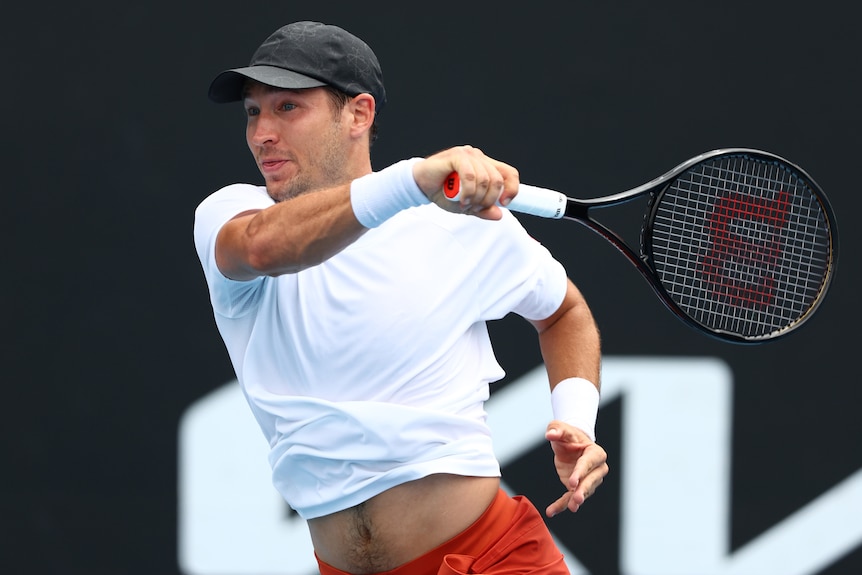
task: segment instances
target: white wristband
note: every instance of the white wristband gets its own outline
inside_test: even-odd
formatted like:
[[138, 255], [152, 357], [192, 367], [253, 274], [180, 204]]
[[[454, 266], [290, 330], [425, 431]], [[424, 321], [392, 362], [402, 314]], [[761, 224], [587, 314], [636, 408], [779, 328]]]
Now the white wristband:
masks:
[[355, 216], [362, 225], [368, 228], [375, 228], [401, 210], [430, 202], [413, 178], [413, 165], [423, 158], [413, 158], [398, 162], [378, 172], [374, 172], [354, 180], [351, 185], [351, 201]]
[[597, 387], [591, 382], [583, 378], [575, 377], [563, 380], [554, 387], [551, 394], [552, 410], [555, 419], [562, 421], [580, 429], [591, 438], [595, 442], [595, 428], [600, 396]]

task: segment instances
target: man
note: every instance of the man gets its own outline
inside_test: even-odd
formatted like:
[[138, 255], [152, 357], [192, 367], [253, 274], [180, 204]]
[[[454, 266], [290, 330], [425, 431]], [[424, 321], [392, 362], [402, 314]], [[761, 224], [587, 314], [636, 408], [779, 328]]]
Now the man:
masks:
[[[599, 336], [589, 308], [558, 262], [503, 208], [518, 191], [518, 171], [470, 146], [459, 146], [424, 158], [403, 161], [373, 173], [369, 150], [386, 97], [378, 60], [367, 44], [338, 27], [302, 21], [278, 29], [258, 48], [249, 67], [224, 71], [210, 85], [209, 97], [216, 102], [242, 101], [247, 114], [247, 143], [265, 180], [265, 186], [229, 185], [204, 200], [195, 213], [195, 243], [210, 290], [216, 321], [249, 404], [270, 445], [274, 486], [308, 524], [321, 573], [568, 573], [539, 512], [524, 498], [503, 493], [483, 408], [491, 383], [504, 375], [492, 352], [485, 322], [516, 312], [535, 326], [551, 384], [555, 418], [546, 431], [565, 493], [545, 510], [548, 515], [577, 510], [608, 473], [605, 451], [594, 442], [600, 359]], [[451, 172], [459, 174], [463, 191], [459, 203], [445, 199], [441, 187]]]

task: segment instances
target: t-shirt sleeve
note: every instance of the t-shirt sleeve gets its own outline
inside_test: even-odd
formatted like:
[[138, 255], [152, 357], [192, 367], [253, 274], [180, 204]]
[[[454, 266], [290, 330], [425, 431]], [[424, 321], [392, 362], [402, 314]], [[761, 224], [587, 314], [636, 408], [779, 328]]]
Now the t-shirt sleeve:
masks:
[[496, 256], [482, 261], [484, 287], [479, 286], [480, 291], [494, 296], [481, 299], [487, 304], [484, 313], [487, 319], [498, 319], [511, 312], [530, 320], [545, 319], [554, 313], [562, 303], [567, 289], [568, 278], [564, 266], [554, 258], [547, 248], [530, 236], [514, 215], [505, 210], [497, 239], [497, 245], [489, 252]]
[[201, 263], [210, 292], [211, 300], [215, 312], [227, 316], [241, 316], [249, 306], [255, 285], [264, 279], [241, 282], [229, 279], [220, 272], [215, 262], [215, 245], [219, 230], [224, 224], [237, 215], [245, 211], [265, 209], [275, 204], [264, 188], [247, 184], [233, 184], [219, 190], [208, 197], [200, 203], [195, 212], [194, 227], [194, 241], [198, 257]]

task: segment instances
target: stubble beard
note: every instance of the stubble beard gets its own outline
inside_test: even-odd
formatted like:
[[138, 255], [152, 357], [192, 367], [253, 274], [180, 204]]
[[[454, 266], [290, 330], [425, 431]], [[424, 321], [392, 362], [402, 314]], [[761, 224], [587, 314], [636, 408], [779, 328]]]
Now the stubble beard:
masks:
[[277, 202], [285, 201], [317, 190], [329, 188], [349, 182], [354, 178], [349, 174], [347, 144], [339, 132], [340, 123], [334, 123], [330, 131], [323, 140], [318, 152], [307, 157], [305, 163], [293, 177], [287, 180], [266, 183], [268, 194]]

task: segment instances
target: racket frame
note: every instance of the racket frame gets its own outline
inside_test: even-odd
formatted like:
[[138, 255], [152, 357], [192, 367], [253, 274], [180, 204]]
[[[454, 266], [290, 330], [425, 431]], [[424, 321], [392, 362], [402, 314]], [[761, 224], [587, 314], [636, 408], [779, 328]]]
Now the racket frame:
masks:
[[[751, 148], [722, 148], [698, 155], [678, 165], [655, 179], [629, 190], [607, 196], [590, 199], [579, 199], [566, 197], [566, 206], [562, 218], [578, 222], [599, 235], [609, 242], [632, 263], [668, 310], [689, 326], [720, 340], [742, 344], [756, 344], [774, 340], [786, 336], [806, 322], [820, 305], [833, 279], [838, 256], [838, 239], [834, 213], [824, 192], [808, 173], [798, 166], [775, 154]], [[811, 190], [818, 201], [826, 219], [830, 248], [828, 267], [817, 297], [804, 315], [792, 323], [778, 330], [760, 336], [746, 336], [731, 332], [712, 328], [699, 322], [681, 309], [664, 287], [657, 275], [651, 253], [647, 247], [651, 238], [654, 213], [662, 194], [680, 176], [696, 165], [725, 156], [746, 156], [758, 160], [777, 163], [792, 171]], [[640, 236], [640, 253], [636, 252], [620, 235], [591, 217], [591, 210], [621, 204], [646, 195], [650, 195], [650, 206], [645, 214]]]

